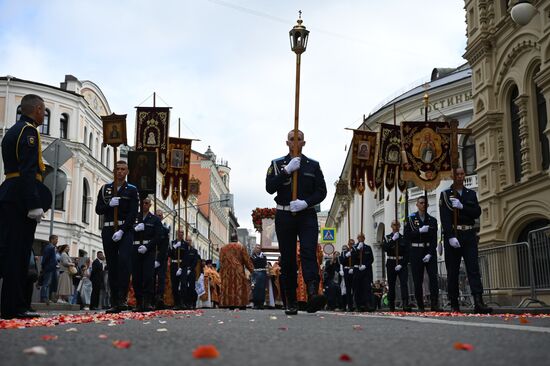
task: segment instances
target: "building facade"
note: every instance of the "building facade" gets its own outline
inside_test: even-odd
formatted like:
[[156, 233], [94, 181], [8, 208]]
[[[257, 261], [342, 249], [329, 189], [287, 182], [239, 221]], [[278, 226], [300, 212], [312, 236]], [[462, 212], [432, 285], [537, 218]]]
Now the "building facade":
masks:
[[482, 212], [480, 239], [482, 246], [527, 241], [529, 231], [550, 225], [550, 152], [549, 148], [550, 128], [547, 117], [550, 98], [550, 1], [535, 0], [530, 2], [536, 7], [536, 13], [529, 23], [523, 26], [518, 25], [511, 19], [510, 11], [517, 1], [466, 0], [467, 42], [465, 57], [472, 67], [472, 83], [474, 112], [471, 127], [476, 140], [476, 148], [478, 159], [479, 195]]

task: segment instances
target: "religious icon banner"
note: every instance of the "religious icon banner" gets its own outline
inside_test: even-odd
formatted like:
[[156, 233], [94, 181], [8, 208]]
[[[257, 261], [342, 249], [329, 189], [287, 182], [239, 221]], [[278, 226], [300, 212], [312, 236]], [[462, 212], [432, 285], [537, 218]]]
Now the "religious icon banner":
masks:
[[156, 151], [158, 158], [158, 166], [161, 174], [165, 174], [168, 167], [168, 148], [169, 118], [170, 107], [137, 107], [136, 116], [136, 151]]
[[378, 148], [378, 152], [375, 169], [375, 187], [377, 189], [384, 185], [387, 190], [390, 191], [396, 186], [396, 179], [400, 190], [403, 190], [407, 183], [401, 179], [401, 133], [400, 126], [387, 124], [381, 124], [379, 136]]
[[[374, 176], [374, 171], [376, 148], [376, 140], [377, 136], [376, 132], [359, 130], [354, 130], [354, 134], [352, 142], [352, 167], [350, 181], [350, 186], [353, 191], [358, 191], [361, 195], [364, 191], [366, 185], [372, 190], [374, 191], [375, 187]], [[365, 185], [365, 174], [367, 184]]]
[[413, 181], [417, 186], [427, 190], [435, 189], [439, 184], [442, 179], [447, 178], [451, 176], [451, 151], [450, 134], [444, 134], [436, 132], [438, 128], [449, 128], [449, 123], [429, 121], [424, 122], [410, 121], [401, 123], [401, 135], [403, 151], [403, 179], [407, 181]]
[[191, 146], [192, 140], [188, 139], [176, 138], [170, 137], [168, 145], [169, 152], [167, 162], [167, 170], [163, 177], [162, 196], [163, 199], [167, 199], [171, 192], [171, 197], [174, 204], [177, 204], [181, 196], [186, 201], [189, 193], [189, 178], [190, 166]]

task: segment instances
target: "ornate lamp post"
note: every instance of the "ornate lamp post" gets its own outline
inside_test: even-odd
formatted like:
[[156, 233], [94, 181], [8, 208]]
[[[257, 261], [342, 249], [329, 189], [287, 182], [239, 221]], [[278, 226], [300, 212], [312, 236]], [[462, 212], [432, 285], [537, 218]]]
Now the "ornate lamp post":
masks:
[[[298, 156], [298, 135], [299, 113], [300, 76], [301, 54], [305, 52], [307, 45], [309, 31], [302, 24], [303, 20], [301, 18], [301, 11], [299, 11], [299, 17], [296, 24], [289, 32], [290, 38], [291, 50], [296, 53], [296, 80], [295, 103], [295, 112], [294, 127], [293, 142], [294, 140], [293, 149], [293, 157]], [[293, 171], [292, 200], [297, 200], [297, 185], [298, 171]]]

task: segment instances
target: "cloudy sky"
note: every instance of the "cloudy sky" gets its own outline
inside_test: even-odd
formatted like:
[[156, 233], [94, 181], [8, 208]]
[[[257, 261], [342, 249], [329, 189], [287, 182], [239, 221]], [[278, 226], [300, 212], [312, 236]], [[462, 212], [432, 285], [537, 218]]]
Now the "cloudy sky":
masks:
[[460, 0], [216, 0], [138, 1], [0, 0], [0, 75], [8, 75], [58, 86], [66, 74], [71, 74], [82, 80], [91, 80], [101, 88], [115, 113], [129, 115], [129, 139], [133, 136], [136, 104], [152, 105], [152, 93], [157, 92], [157, 104], [173, 106], [171, 136], [177, 136], [177, 117], [182, 118], [182, 137], [201, 139], [192, 147], [202, 153], [210, 146], [217, 156], [229, 162], [236, 214], [242, 227], [252, 228], [250, 213], [256, 207], [274, 207], [273, 197], [265, 193], [265, 174], [270, 160], [287, 154], [285, 142], [287, 132], [293, 128], [294, 108], [295, 58], [289, 47], [288, 32], [296, 22], [298, 9], [303, 11], [304, 25], [311, 31], [307, 51], [302, 57], [300, 125], [306, 136], [305, 154], [320, 161], [330, 191], [321, 208], [329, 209], [351, 134], [345, 127], [358, 127], [364, 114], [368, 115], [382, 101], [426, 80], [434, 67], [455, 67], [465, 62], [462, 57], [466, 45], [464, 3]]

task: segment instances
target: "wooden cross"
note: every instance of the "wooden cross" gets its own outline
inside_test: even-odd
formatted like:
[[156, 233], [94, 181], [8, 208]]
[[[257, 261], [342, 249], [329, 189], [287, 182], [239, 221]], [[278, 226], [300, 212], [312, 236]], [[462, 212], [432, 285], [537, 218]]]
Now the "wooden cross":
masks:
[[472, 133], [472, 130], [468, 128], [458, 128], [459, 124], [458, 120], [454, 119], [450, 121], [449, 120], [450, 128], [437, 128], [437, 133], [450, 133], [451, 137], [450, 139], [451, 157], [451, 169], [454, 171], [458, 166], [459, 155], [458, 152], [458, 134], [463, 134], [467, 135]]

